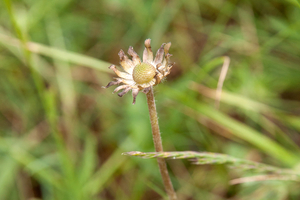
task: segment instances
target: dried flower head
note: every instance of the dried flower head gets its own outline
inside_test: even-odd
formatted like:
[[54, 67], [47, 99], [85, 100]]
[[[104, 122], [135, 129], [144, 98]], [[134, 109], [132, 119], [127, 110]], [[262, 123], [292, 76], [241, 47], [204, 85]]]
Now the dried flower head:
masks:
[[172, 55], [168, 53], [171, 43], [163, 44], [161, 46], [158, 50], [156, 54], [155, 58], [153, 58], [153, 54], [150, 43], [151, 39], [145, 39], [145, 49], [143, 53], [143, 59], [142, 63], [138, 55], [133, 49], [134, 48], [130, 46], [128, 50], [128, 54], [133, 58], [129, 59], [125, 54], [123, 50], [120, 50], [119, 55], [120, 59], [120, 63], [125, 72], [122, 72], [117, 69], [115, 65], [111, 65], [109, 68], [113, 70], [118, 76], [118, 78], [114, 78], [117, 80], [109, 83], [103, 88], [107, 88], [113, 85], [117, 85], [122, 84], [115, 89], [113, 93], [122, 90], [124, 90], [117, 95], [121, 97], [127, 93], [132, 89], [133, 101], [135, 105], [136, 97], [140, 91], [147, 93], [150, 89], [150, 87], [159, 84], [163, 78], [169, 74], [173, 64], [169, 62], [169, 59]]

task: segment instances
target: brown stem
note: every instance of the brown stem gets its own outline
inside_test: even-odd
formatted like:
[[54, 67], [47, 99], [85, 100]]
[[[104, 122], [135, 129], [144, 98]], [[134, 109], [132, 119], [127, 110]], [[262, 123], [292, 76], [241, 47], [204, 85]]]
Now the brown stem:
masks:
[[[152, 130], [153, 139], [156, 152], [162, 152], [163, 150], [162, 142], [158, 123], [158, 119], [156, 109], [155, 101], [152, 86], [147, 94], [146, 93], [148, 106], [150, 117], [150, 119]], [[177, 198], [176, 194], [173, 187], [170, 177], [168, 173], [167, 166], [165, 160], [162, 158], [157, 158], [158, 163], [160, 171], [165, 188], [170, 200], [176, 200]]]

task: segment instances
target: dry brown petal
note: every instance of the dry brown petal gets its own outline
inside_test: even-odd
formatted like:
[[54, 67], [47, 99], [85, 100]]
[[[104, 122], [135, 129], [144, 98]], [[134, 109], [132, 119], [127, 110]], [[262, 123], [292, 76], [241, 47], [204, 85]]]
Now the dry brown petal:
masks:
[[153, 60], [153, 54], [150, 43], [151, 41], [151, 39], [146, 39], [145, 42], [145, 47], [146, 47], [143, 53], [143, 62], [146, 62], [151, 63]]
[[131, 104], [135, 104], [136, 102], [136, 98], [139, 92], [139, 91], [138, 87], [137, 89], [132, 89], [133, 103]]
[[128, 73], [131, 73], [134, 67], [134, 65], [132, 61], [127, 57], [122, 49], [121, 49], [119, 53], [118, 54], [120, 58], [120, 63], [124, 70], [125, 71]]
[[121, 97], [127, 93], [131, 90], [131, 87], [126, 87], [128, 88], [125, 88], [122, 92], [118, 93], [118, 96]]
[[167, 55], [169, 51], [171, 44], [171, 42], [167, 43], [164, 47], [165, 56], [166, 55]]
[[123, 80], [118, 80], [116, 81], [112, 81], [107, 84], [108, 85], [102, 88], [107, 88], [111, 86], [120, 84], [122, 81]]
[[162, 62], [164, 54], [164, 48], [165, 44], [166, 43], [162, 44], [160, 48], [158, 50], [156, 54], [156, 56], [154, 62], [155, 65]]
[[111, 69], [117, 74], [115, 75], [117, 75], [121, 78], [127, 79], [131, 79], [131, 75], [127, 73], [123, 72], [121, 72], [117, 69], [115, 65], [112, 65], [108, 68]]
[[134, 50], [132, 46], [130, 46], [128, 50], [128, 54], [131, 56], [132, 56], [133, 65], [135, 66], [141, 63], [140, 57], [138, 55]]

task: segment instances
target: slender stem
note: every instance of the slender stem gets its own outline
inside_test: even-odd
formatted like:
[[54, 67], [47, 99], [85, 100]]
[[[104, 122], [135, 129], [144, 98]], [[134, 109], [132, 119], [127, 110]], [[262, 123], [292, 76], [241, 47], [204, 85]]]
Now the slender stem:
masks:
[[[148, 106], [150, 117], [150, 119], [152, 130], [153, 139], [156, 152], [162, 152], [163, 150], [162, 142], [158, 123], [158, 119], [156, 109], [155, 101], [152, 86], [150, 90], [147, 94], [146, 93]], [[157, 158], [158, 163], [160, 171], [165, 188], [170, 200], [175, 200], [178, 198], [177, 197], [172, 184], [167, 168], [166, 161], [162, 158]]]

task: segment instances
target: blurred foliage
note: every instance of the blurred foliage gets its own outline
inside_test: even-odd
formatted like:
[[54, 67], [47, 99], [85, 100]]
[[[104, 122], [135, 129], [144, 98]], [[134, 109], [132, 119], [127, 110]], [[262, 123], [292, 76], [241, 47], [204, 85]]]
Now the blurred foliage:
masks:
[[[139, 93], [136, 105], [131, 105], [132, 98], [129, 94], [121, 98], [111, 94], [112, 89], [101, 89], [114, 77], [107, 68], [111, 64], [118, 64], [118, 51], [132, 46], [141, 55], [145, 38], [151, 38], [154, 52], [162, 42], [173, 42], [170, 51], [176, 64], [166, 81], [155, 88], [163, 142], [165, 151], [204, 151], [217, 152], [274, 166], [299, 170], [300, 120], [300, 4], [298, 0], [279, 1], [219, 0], [208, 1], [200, 0], [171, 0], [167, 1], [125, 0], [80, 1], [70, 0], [2, 0], [0, 4], [0, 77], [0, 200], [35, 199], [53, 200], [100, 199], [145, 200], [166, 198], [163, 188], [156, 161], [122, 156], [123, 151], [154, 151], [145, 96]], [[246, 199], [300, 199], [299, 182], [271, 180], [230, 185], [230, 180], [240, 177], [253, 176], [251, 172], [231, 170], [222, 165], [197, 166], [181, 160], [168, 160], [174, 186], [180, 199]], [[220, 109], [215, 108], [215, 91], [225, 55], [230, 57], [231, 63], [224, 83]]]

